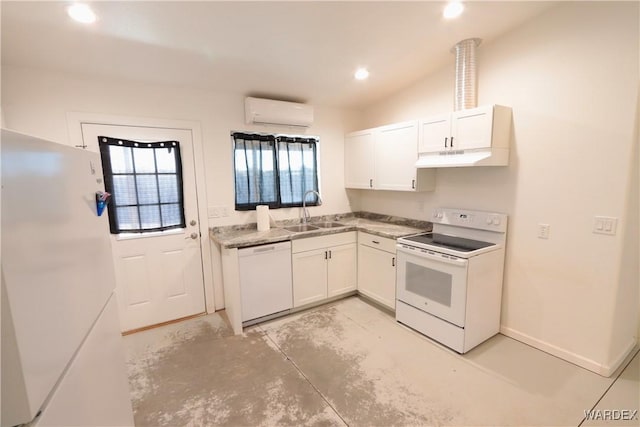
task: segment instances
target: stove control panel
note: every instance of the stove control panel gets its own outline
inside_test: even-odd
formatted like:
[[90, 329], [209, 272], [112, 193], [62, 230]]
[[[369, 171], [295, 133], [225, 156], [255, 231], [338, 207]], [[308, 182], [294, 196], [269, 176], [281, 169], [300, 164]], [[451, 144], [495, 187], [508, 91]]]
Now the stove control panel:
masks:
[[448, 208], [438, 208], [433, 211], [431, 221], [434, 223], [485, 230], [500, 232], [506, 232], [507, 224], [507, 214], [490, 212]]

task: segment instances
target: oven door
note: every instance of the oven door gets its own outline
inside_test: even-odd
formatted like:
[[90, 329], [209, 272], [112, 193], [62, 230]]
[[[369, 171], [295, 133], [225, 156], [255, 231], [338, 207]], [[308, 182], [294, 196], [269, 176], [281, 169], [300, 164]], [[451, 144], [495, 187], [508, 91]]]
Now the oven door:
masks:
[[397, 245], [397, 299], [403, 302], [458, 326], [464, 328], [468, 260], [449, 256], [417, 248], [413, 248], [403, 245]]

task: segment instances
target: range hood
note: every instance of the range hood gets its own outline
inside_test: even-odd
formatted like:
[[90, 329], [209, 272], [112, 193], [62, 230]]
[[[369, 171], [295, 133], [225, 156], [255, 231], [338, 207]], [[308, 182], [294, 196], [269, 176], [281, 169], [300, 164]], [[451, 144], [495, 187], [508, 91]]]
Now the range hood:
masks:
[[473, 166], [496, 166], [508, 164], [509, 150], [502, 148], [487, 148], [485, 149], [447, 151], [431, 153], [421, 153], [415, 165], [418, 168], [464, 167]]
[[[477, 38], [461, 40], [450, 50], [455, 56], [454, 112], [450, 117], [450, 121], [437, 124], [436, 130], [438, 137], [442, 136], [444, 140], [443, 149], [439, 152], [437, 147], [426, 152], [419, 152], [415, 168], [423, 168], [460, 167], [477, 166], [503, 166], [508, 164], [509, 153], [508, 146], [509, 131], [511, 118], [511, 109], [500, 106], [493, 106], [477, 107], [477, 88], [476, 49], [482, 41]], [[453, 121], [462, 117], [472, 118], [481, 116], [489, 117], [489, 123], [476, 120], [473, 126], [474, 130], [480, 132], [488, 130], [489, 135], [484, 139], [488, 144], [473, 144], [472, 148], [466, 149], [453, 149], [454, 136], [458, 142], [458, 136], [450, 134], [447, 138], [441, 127], [450, 127], [449, 131], [453, 132], [454, 125]], [[447, 148], [447, 139], [452, 144]]]

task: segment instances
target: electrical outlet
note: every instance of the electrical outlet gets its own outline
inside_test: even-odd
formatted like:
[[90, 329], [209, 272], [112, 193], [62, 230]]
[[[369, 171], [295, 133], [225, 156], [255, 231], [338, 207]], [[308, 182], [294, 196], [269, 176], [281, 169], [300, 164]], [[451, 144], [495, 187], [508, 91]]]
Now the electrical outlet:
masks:
[[597, 216], [594, 218], [593, 233], [599, 234], [614, 235], [616, 234], [617, 222], [618, 219], [614, 217], [609, 217]]
[[220, 216], [220, 210], [218, 206], [209, 206], [208, 209], [208, 217], [211, 218], [219, 218]]
[[543, 239], [549, 239], [550, 225], [548, 224], [544, 224], [540, 223], [542, 224], [538, 224], [538, 238]]

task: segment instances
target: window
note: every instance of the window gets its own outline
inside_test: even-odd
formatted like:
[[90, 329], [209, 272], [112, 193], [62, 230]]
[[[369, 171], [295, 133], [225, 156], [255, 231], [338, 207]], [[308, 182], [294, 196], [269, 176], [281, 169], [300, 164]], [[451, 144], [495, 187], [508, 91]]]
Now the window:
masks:
[[[317, 148], [318, 139], [314, 138], [240, 133], [233, 133], [236, 205], [236, 210], [252, 210], [258, 205], [267, 205], [271, 208], [292, 207], [302, 206], [304, 194], [310, 190], [318, 191]], [[320, 203], [316, 194], [307, 196], [307, 206], [315, 206]]]
[[102, 136], [98, 137], [102, 161], [106, 189], [112, 196], [108, 209], [111, 234], [161, 231], [185, 227], [185, 220], [183, 204], [182, 172], [179, 141], [151, 142], [139, 142]]

